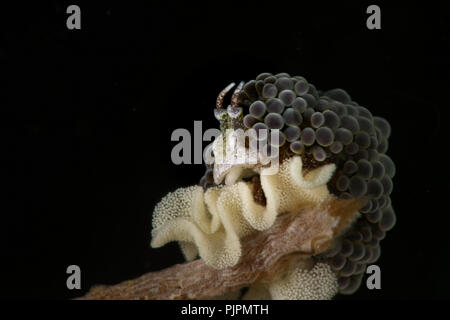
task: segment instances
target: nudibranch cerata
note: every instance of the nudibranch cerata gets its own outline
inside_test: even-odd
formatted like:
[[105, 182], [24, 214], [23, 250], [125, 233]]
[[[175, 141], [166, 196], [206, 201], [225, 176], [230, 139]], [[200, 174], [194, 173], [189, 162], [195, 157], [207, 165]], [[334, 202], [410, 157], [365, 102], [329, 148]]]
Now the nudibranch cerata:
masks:
[[[352, 100], [348, 93], [341, 89], [319, 91], [303, 77], [282, 73], [276, 74], [262, 73], [253, 80], [238, 85], [227, 108], [223, 107], [224, 99], [234, 84], [227, 87], [219, 94], [214, 115], [219, 120], [222, 136], [214, 141], [212, 148], [215, 162], [209, 163], [199, 185], [179, 189], [165, 196], [155, 207], [153, 219], [152, 247], [160, 247], [171, 241], [178, 241], [187, 260], [203, 259], [206, 264], [216, 269], [225, 269], [236, 265], [242, 257], [242, 240], [251, 233], [268, 230], [279, 216], [287, 212], [301, 212], [301, 208], [318, 206], [328, 199], [364, 199], [364, 203], [337, 233], [330, 233], [327, 245], [309, 253], [307, 264], [300, 264], [285, 274], [270, 281], [249, 284], [243, 299], [331, 299], [337, 294], [353, 294], [360, 286], [367, 267], [380, 257], [380, 242], [397, 221], [390, 198], [393, 187], [392, 179], [395, 174], [395, 165], [387, 153], [391, 128], [388, 122]], [[278, 131], [277, 139], [256, 137], [258, 141], [265, 139], [269, 148], [276, 148], [279, 165], [277, 172], [270, 172], [267, 163], [253, 162], [237, 157], [231, 162], [218, 161], [219, 154], [231, 144], [233, 132], [239, 130]], [[247, 143], [232, 147], [234, 152], [248, 148]]]

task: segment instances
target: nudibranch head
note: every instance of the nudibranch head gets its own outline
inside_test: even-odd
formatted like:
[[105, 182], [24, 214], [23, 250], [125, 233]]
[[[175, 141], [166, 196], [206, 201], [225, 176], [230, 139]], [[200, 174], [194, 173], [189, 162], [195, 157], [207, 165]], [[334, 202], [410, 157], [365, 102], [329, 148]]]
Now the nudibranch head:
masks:
[[[352, 295], [359, 287], [367, 265], [375, 262], [380, 256], [380, 242], [396, 222], [396, 216], [391, 204], [392, 181], [396, 170], [392, 159], [386, 154], [391, 130], [390, 124], [383, 118], [372, 115], [371, 111], [352, 100], [349, 94], [341, 88], [323, 92], [318, 90], [303, 77], [282, 73], [276, 74], [262, 73], [253, 80], [238, 85], [227, 108], [222, 107], [227, 93], [235, 86], [228, 85], [218, 96], [214, 114], [219, 121], [222, 135], [213, 142], [212, 149], [216, 157], [214, 163], [207, 165], [207, 171], [200, 181], [200, 186], [177, 190], [174, 194], [169, 194], [155, 209], [153, 239], [152, 246], [160, 246], [169, 241], [178, 240], [187, 258], [192, 259], [198, 255], [215, 268], [225, 268], [237, 263], [240, 257], [240, 239], [254, 230], [265, 230], [271, 226], [277, 215], [294, 210], [306, 204], [318, 204], [331, 197], [339, 199], [364, 198], [366, 203], [359, 211], [358, 219], [333, 241], [331, 248], [312, 257], [317, 266], [311, 270], [297, 269], [282, 282], [275, 282], [265, 287], [273, 297], [294, 298], [331, 298], [336, 292]], [[248, 143], [237, 143], [233, 136], [238, 130], [245, 131], [265, 129], [270, 133], [256, 140], [264, 140], [269, 147], [275, 149], [280, 165], [278, 172], [267, 175], [267, 162], [235, 157], [233, 161], [224, 163], [218, 156], [222, 150], [244, 151], [248, 149]], [[297, 286], [302, 293], [294, 294], [295, 285], [300, 279], [309, 279], [305, 285], [312, 288], [319, 283], [329, 283], [327, 289], [308, 292]], [[270, 131], [277, 131], [276, 139], [271, 138]]]

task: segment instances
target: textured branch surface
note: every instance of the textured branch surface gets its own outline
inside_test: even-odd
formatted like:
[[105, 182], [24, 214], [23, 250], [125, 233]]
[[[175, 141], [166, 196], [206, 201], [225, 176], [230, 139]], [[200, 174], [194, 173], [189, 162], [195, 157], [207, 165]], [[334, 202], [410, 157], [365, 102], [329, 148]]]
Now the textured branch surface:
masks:
[[364, 203], [362, 199], [338, 200], [333, 198], [315, 207], [303, 208], [297, 213], [286, 213], [279, 216], [271, 228], [262, 232], [255, 232], [243, 239], [242, 256], [238, 264], [232, 267], [224, 269], [215, 269], [205, 264], [201, 259], [176, 265], [160, 271], [148, 273], [136, 279], [123, 282], [119, 284], [107, 287], [103, 286], [94, 287], [88, 294], [80, 299], [208, 299], [249, 285], [256, 282], [262, 282], [280, 274], [285, 270], [301, 256], [311, 256], [327, 250], [330, 246], [334, 237], [354, 221], [357, 215], [357, 211]]

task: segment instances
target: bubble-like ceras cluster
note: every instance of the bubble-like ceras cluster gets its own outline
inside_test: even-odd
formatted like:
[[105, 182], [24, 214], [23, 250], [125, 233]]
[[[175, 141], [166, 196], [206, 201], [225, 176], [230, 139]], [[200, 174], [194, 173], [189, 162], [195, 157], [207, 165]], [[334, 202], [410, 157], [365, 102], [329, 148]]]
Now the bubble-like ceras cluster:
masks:
[[[337, 169], [335, 174], [328, 184], [329, 190], [341, 199], [365, 197], [369, 199], [366, 205], [360, 210], [362, 216], [348, 232], [341, 237], [334, 248], [317, 258], [328, 262], [338, 276], [340, 293], [352, 295], [359, 287], [367, 265], [376, 261], [380, 255], [380, 241], [385, 237], [385, 233], [393, 227], [397, 219], [391, 204], [390, 196], [393, 186], [392, 179], [395, 174], [395, 166], [390, 157], [386, 155], [391, 128], [387, 120], [375, 116], [366, 108], [353, 101], [347, 92], [341, 89], [335, 89], [324, 92], [319, 91], [303, 77], [281, 73], [273, 75], [269, 73], [263, 73], [245, 84], [239, 96], [239, 105], [243, 107], [244, 112], [243, 123], [246, 128], [280, 130], [280, 139], [268, 143], [280, 148], [280, 154], [300, 155], [306, 169], [312, 169], [326, 163], [332, 162], [336, 164]], [[208, 168], [201, 182], [205, 187], [213, 184], [211, 168]]]

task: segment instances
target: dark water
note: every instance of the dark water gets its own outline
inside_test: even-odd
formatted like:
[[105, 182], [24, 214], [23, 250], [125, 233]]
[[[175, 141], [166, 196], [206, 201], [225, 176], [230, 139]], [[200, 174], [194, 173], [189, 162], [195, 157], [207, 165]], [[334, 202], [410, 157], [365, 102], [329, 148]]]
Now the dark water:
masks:
[[[112, 284], [183, 261], [177, 245], [172, 244], [156, 250], [150, 248], [151, 213], [158, 200], [169, 191], [197, 183], [204, 171], [203, 165], [173, 165], [170, 156], [172, 131], [177, 128], [193, 129], [194, 120], [203, 120], [204, 129], [218, 126], [212, 114], [217, 93], [230, 82], [253, 79], [261, 72], [284, 72], [305, 77], [318, 88], [324, 90], [339, 87], [346, 89], [355, 101], [390, 121], [392, 128], [389, 153], [397, 167], [392, 200], [398, 219], [397, 224], [382, 243], [382, 255], [377, 264], [382, 268], [382, 290], [371, 291], [362, 287], [355, 295], [340, 299], [429, 298], [449, 298], [449, 183], [448, 156], [450, 115], [448, 103], [450, 72], [449, 11], [441, 5], [382, 5], [382, 30], [367, 30], [365, 10], [370, 3], [352, 4], [308, 4], [297, 2], [288, 5], [255, 3], [221, 7], [174, 3], [139, 5], [81, 4], [81, 30], [67, 30], [66, 23], [68, 3], [55, 1], [45, 4], [26, 5], [2, 11], [0, 51], [2, 85], [0, 89], [1, 131], [3, 144], [1, 180], [5, 188], [2, 193], [1, 254], [5, 278], [0, 295], [5, 298], [72, 298], [83, 294], [95, 283]], [[69, 291], [66, 287], [66, 267], [72, 264], [80, 265], [82, 272], [82, 291]]]

